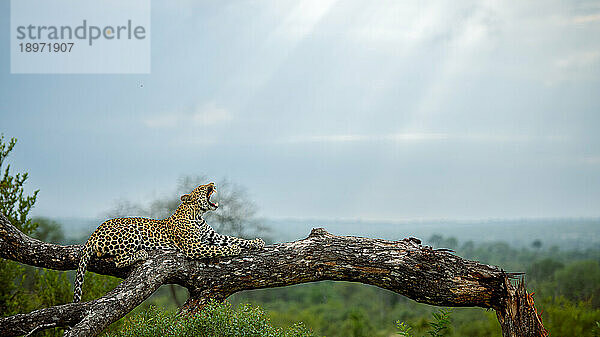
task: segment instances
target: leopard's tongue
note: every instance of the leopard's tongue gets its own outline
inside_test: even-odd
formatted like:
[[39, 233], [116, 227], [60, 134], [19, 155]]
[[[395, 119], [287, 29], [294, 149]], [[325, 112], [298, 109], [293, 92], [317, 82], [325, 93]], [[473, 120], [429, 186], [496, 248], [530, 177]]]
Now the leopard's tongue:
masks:
[[213, 195], [217, 194], [217, 190], [215, 189], [212, 190], [214, 191], [210, 194], [209, 199], [208, 201], [210, 205], [214, 207], [218, 207], [218, 202], [213, 203], [210, 199]]

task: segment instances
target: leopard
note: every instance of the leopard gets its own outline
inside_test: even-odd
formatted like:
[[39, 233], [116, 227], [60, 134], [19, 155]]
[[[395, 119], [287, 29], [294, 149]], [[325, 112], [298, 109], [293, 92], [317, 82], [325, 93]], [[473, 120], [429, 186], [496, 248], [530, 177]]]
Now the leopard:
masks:
[[184, 254], [188, 259], [200, 259], [240, 255], [243, 249], [263, 249], [266, 243], [260, 238], [251, 240], [219, 234], [202, 218], [207, 211], [215, 211], [219, 206], [218, 202], [211, 201], [211, 197], [218, 192], [213, 182], [197, 187], [191, 192], [180, 197], [181, 203], [171, 216], [165, 219], [155, 219], [136, 217], [115, 218], [104, 221], [91, 235], [84, 245], [78, 265], [74, 286], [74, 295], [73, 302], [77, 303], [81, 300], [83, 283], [87, 265], [92, 257], [105, 258], [112, 258], [117, 268], [123, 268], [148, 259], [150, 251], [178, 251]]

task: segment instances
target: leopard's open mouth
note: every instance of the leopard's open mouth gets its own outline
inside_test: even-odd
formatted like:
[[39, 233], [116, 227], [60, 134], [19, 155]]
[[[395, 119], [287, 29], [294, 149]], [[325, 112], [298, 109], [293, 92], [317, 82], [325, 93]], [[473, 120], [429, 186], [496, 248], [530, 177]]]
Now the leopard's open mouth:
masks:
[[212, 186], [208, 188], [210, 189], [208, 190], [207, 200], [209, 204], [212, 208], [217, 209], [219, 205], [218, 206], [218, 202], [214, 202], [214, 204], [210, 199], [212, 195], [217, 193], [216, 187]]

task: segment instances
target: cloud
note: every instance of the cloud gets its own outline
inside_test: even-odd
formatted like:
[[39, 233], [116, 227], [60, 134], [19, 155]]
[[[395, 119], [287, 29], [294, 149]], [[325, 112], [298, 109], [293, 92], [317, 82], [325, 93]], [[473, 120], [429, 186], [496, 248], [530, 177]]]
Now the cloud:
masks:
[[600, 60], [600, 52], [595, 50], [590, 51], [586, 51], [573, 53], [567, 56], [556, 61], [555, 65], [560, 68], [584, 68], [592, 65], [596, 63]]
[[582, 24], [591, 23], [595, 22], [600, 21], [600, 14], [589, 14], [591, 15], [586, 15], [576, 16], [572, 18], [571, 23], [576, 24]]
[[325, 135], [305, 136], [293, 137], [289, 138], [284, 142], [293, 143], [318, 142], [330, 142], [335, 143], [354, 142], [377, 141], [415, 141], [438, 140], [447, 138], [447, 134], [429, 133], [395, 133], [397, 134], [377, 135], [364, 135], [356, 134], [334, 135]]
[[600, 52], [596, 50], [582, 50], [569, 52], [562, 56], [555, 59], [547, 73], [547, 78], [544, 82], [545, 85], [552, 86], [567, 81], [590, 80], [595, 80], [598, 72], [597, 70], [600, 63]]
[[291, 137], [285, 140], [286, 143], [308, 143], [315, 142], [337, 143], [360, 142], [375, 142], [379, 141], [390, 142], [415, 142], [438, 141], [449, 141], [494, 142], [502, 143], [507, 142], [553, 141], [565, 141], [569, 138], [562, 136], [534, 137], [526, 135], [496, 134], [456, 134], [444, 133], [422, 132], [410, 132], [406, 133], [399, 133], [376, 135], [346, 134], [336, 135], [320, 135]]
[[[304, 0], [296, 3], [293, 8], [289, 8], [286, 6], [280, 6], [279, 10], [285, 9], [285, 16], [278, 28], [275, 31], [276, 34], [280, 34], [292, 39], [295, 40], [301, 39], [312, 32], [321, 19], [325, 16], [332, 7], [336, 1], [334, 0]], [[284, 13], [280, 13], [277, 15], [282, 15]]]
[[306, 136], [292, 137], [287, 139], [286, 142], [291, 143], [316, 142], [330, 142], [335, 143], [354, 142], [377, 141], [395, 141], [399, 142], [404, 141], [421, 141], [440, 140], [447, 139], [449, 135], [442, 133], [394, 133], [396, 134], [374, 135], [346, 134], [344, 135], [326, 135]]
[[231, 121], [233, 117], [231, 113], [223, 107], [218, 106], [213, 102], [199, 105], [189, 111], [165, 113], [147, 118], [142, 121], [144, 125], [150, 128], [174, 128], [188, 125], [197, 126], [211, 126]]
[[600, 165], [600, 156], [588, 156], [581, 158], [580, 162], [591, 165]]

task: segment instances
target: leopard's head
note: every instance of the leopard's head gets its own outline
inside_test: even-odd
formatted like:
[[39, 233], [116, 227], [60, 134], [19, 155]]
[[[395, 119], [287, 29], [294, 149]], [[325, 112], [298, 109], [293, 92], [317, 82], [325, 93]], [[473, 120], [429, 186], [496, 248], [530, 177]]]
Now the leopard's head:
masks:
[[211, 182], [210, 184], [201, 185], [194, 189], [191, 193], [182, 195], [181, 198], [182, 203], [191, 205], [195, 208], [197, 207], [202, 213], [213, 210], [216, 210], [218, 207], [218, 203], [213, 203], [210, 199], [211, 195], [216, 194], [216, 189], [215, 184]]

